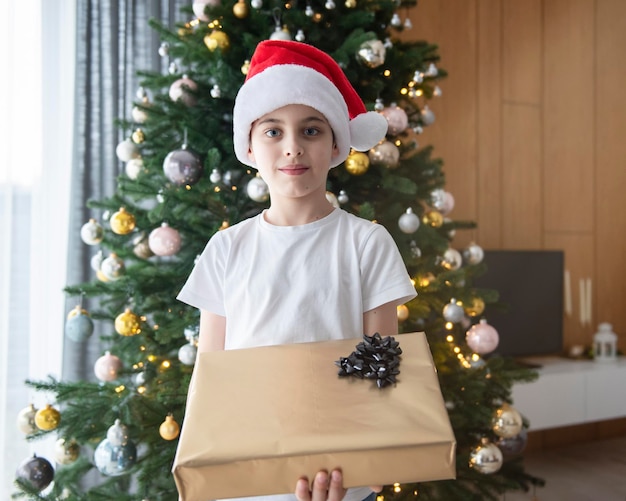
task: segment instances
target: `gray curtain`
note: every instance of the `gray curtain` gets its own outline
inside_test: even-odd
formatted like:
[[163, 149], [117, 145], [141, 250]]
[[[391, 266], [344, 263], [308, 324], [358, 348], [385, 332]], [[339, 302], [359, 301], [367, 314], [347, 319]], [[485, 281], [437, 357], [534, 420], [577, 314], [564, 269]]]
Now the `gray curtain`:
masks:
[[[116, 118], [129, 118], [138, 87], [137, 70], [166, 71], [169, 62], [158, 54], [160, 39], [147, 23], [152, 17], [173, 28], [175, 22], [188, 20], [180, 11], [181, 6], [191, 4], [190, 0], [77, 0], [76, 73], [75, 87], [74, 152], [72, 175], [67, 285], [75, 285], [89, 280], [95, 275], [90, 265], [91, 257], [99, 250], [83, 243], [80, 237], [80, 227], [92, 217], [100, 221], [103, 215], [85, 207], [88, 199], [101, 199], [115, 194], [116, 177], [124, 167], [115, 154], [116, 145], [126, 136], [115, 124]], [[64, 342], [63, 378], [67, 380], [93, 379], [93, 364], [102, 353], [97, 330], [87, 343]], [[79, 298], [67, 298], [67, 312], [79, 303]], [[94, 304], [84, 300], [83, 307], [89, 311]]]

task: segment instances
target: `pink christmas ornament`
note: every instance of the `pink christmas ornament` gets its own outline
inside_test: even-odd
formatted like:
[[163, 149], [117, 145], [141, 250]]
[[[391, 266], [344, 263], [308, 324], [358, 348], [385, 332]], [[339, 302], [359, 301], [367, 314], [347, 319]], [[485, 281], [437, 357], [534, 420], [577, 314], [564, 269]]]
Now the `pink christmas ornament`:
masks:
[[381, 113], [384, 116], [388, 123], [388, 134], [394, 136], [400, 134], [408, 128], [408, 117], [405, 111], [401, 107], [394, 105], [383, 109]]
[[170, 227], [167, 223], [163, 223], [160, 228], [153, 229], [149, 236], [148, 243], [150, 249], [156, 256], [170, 256], [175, 254], [180, 250], [181, 244], [181, 238], [178, 231]]
[[99, 380], [105, 382], [110, 382], [117, 379], [118, 373], [122, 366], [121, 360], [116, 356], [107, 351], [106, 353], [97, 360], [94, 366], [94, 373]]
[[479, 354], [486, 354], [492, 352], [498, 346], [499, 340], [499, 335], [495, 328], [488, 324], [486, 319], [481, 319], [479, 323], [472, 326], [466, 333], [466, 343], [473, 351]]
[[188, 106], [194, 106], [197, 100], [195, 94], [197, 90], [197, 84], [192, 80], [187, 77], [187, 75], [183, 75], [183, 77], [177, 80], [170, 86], [169, 93], [169, 97], [174, 101], [181, 101]]

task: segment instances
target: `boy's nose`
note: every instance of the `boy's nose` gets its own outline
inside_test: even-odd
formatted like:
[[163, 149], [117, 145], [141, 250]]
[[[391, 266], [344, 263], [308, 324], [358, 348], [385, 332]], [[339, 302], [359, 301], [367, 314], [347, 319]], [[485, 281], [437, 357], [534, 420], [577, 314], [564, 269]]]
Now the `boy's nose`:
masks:
[[294, 139], [285, 142], [285, 146], [284, 153], [286, 157], [295, 157], [303, 155], [303, 148], [301, 144], [298, 140], [294, 138]]

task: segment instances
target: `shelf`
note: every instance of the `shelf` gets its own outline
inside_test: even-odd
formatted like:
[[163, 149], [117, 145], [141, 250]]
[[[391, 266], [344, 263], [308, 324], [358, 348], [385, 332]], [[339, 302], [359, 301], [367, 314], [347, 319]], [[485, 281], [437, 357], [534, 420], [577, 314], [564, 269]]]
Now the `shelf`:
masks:
[[512, 395], [514, 407], [529, 420], [531, 431], [617, 418], [626, 416], [626, 360], [623, 356], [615, 362], [597, 362], [589, 360], [574, 360], [554, 357], [526, 359], [523, 361], [539, 365], [539, 377], [535, 382], [515, 384], [513, 388]]

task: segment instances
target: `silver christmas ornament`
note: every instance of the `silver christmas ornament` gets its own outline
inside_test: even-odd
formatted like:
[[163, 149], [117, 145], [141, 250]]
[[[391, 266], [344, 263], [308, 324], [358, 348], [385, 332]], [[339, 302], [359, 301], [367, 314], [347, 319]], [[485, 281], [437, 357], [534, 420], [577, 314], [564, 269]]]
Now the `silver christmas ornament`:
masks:
[[442, 263], [444, 267], [450, 270], [456, 270], [460, 268], [462, 264], [462, 257], [458, 250], [452, 248], [448, 248], [443, 255], [443, 261]]
[[479, 264], [483, 260], [484, 256], [484, 252], [482, 248], [478, 245], [472, 242], [467, 248], [463, 250], [463, 257], [466, 262], [471, 265]]
[[420, 112], [420, 118], [423, 124], [427, 126], [432, 125], [435, 121], [435, 116], [434, 114], [427, 105], [425, 105]]
[[389, 141], [385, 140], [369, 150], [368, 155], [370, 162], [375, 165], [380, 165], [392, 169], [398, 166], [400, 156], [400, 152], [397, 146]]
[[345, 190], [340, 190], [340, 192], [337, 199], [340, 204], [344, 204], [348, 203], [349, 199], [349, 198]]
[[218, 169], [213, 169], [209, 177], [210, 181], [215, 184], [219, 183], [221, 180], [221, 175]]
[[166, 176], [171, 182], [177, 185], [191, 185], [197, 183], [201, 176], [203, 167], [199, 156], [192, 151], [188, 149], [187, 145], [183, 145], [181, 149], [175, 150], [169, 153], [166, 157], [163, 164], [163, 169]]
[[482, 474], [491, 474], [497, 472], [501, 467], [503, 463], [503, 455], [499, 448], [485, 437], [481, 439], [481, 443], [470, 452], [469, 466]]
[[444, 306], [443, 311], [443, 316], [446, 321], [454, 323], [458, 323], [462, 321], [464, 317], [464, 311], [462, 307], [458, 304], [454, 298], [452, 298], [449, 303]]
[[123, 276], [125, 272], [125, 265], [122, 259], [117, 256], [117, 255], [113, 253], [103, 260], [101, 264], [100, 270], [105, 277], [109, 280], [113, 281], [117, 280]]
[[384, 44], [379, 40], [369, 40], [361, 44], [357, 52], [357, 58], [360, 63], [370, 68], [375, 68], [380, 66], [385, 63], [386, 50]]
[[523, 425], [522, 417], [516, 409], [507, 403], [504, 403], [500, 408], [495, 411], [492, 423], [492, 428], [495, 434], [503, 438], [511, 438], [517, 435], [521, 432]]

